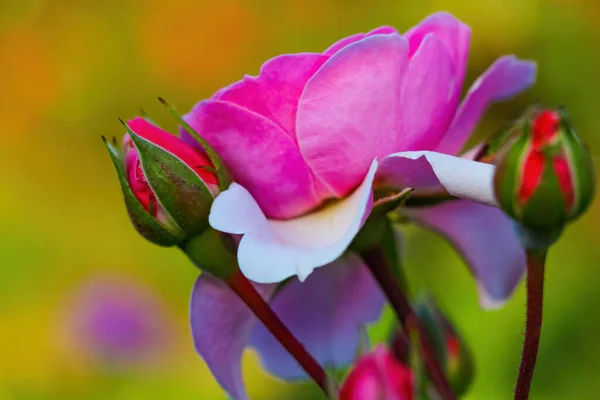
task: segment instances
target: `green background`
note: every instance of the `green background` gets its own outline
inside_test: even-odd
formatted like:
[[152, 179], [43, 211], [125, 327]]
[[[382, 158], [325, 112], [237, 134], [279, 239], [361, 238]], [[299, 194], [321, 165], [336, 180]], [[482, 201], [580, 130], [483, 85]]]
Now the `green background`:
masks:
[[[120, 137], [123, 133], [117, 117], [132, 118], [142, 106], [162, 125], [174, 130], [175, 125], [155, 98], [163, 96], [183, 111], [244, 74], [256, 74], [262, 62], [280, 53], [323, 50], [340, 38], [388, 23], [404, 31], [432, 12], [447, 9], [473, 27], [468, 85], [497, 57], [511, 53], [539, 61], [538, 83], [531, 91], [509, 103], [494, 106], [477, 129], [478, 138], [487, 135], [503, 123], [518, 116], [530, 102], [568, 107], [578, 130], [596, 156], [600, 148], [598, 103], [600, 60], [600, 4], [593, 0], [378, 1], [364, 0], [311, 0], [285, 1], [263, 0], [123, 0], [87, 1], [65, 0], [0, 0], [0, 369], [0, 399], [222, 399], [226, 398], [192, 347], [187, 318], [189, 293], [197, 272], [178, 251], [154, 247], [137, 235], [127, 218], [113, 167], [99, 135]], [[598, 287], [600, 251], [599, 228], [600, 207], [597, 201], [585, 216], [569, 227], [549, 258], [543, 335], [531, 399], [596, 399], [600, 386], [600, 291]], [[480, 311], [473, 281], [457, 254], [436, 236], [411, 227], [405, 243], [405, 260], [412, 287], [418, 290], [428, 286], [449, 311], [476, 355], [477, 377], [466, 399], [511, 399], [520, 354], [524, 315], [524, 285], [501, 311]], [[135, 282], [165, 308], [162, 324], [168, 328], [169, 340], [155, 361], [109, 374], [78, 346], [67, 319], [83, 283], [104, 274]], [[320, 399], [311, 385], [287, 385], [263, 373], [252, 350], [244, 354], [244, 372], [251, 399]]]

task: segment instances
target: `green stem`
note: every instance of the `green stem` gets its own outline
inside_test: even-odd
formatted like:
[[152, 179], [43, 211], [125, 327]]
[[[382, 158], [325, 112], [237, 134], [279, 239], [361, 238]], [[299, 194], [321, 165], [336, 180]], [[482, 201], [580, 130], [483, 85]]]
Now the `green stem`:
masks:
[[543, 292], [546, 251], [542, 251], [526, 250], [527, 266], [527, 310], [524, 346], [517, 381], [514, 397], [515, 400], [526, 400], [529, 398], [530, 388], [536, 363], [541, 334], [543, 307]]
[[440, 365], [435, 353], [434, 349], [429, 340], [416, 315], [404, 293], [399, 286], [391, 270], [387, 264], [385, 257], [381, 249], [376, 246], [369, 250], [364, 251], [360, 254], [389, 300], [399, 320], [409, 337], [415, 336], [418, 340], [424, 365], [433, 384], [443, 400], [455, 400], [456, 396], [453, 393], [444, 371]]

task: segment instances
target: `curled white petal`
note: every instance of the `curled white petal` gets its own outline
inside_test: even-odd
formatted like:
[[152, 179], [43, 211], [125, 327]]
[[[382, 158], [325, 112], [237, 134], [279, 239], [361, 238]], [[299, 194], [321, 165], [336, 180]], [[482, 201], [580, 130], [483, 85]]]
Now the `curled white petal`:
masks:
[[431, 151], [413, 151], [397, 153], [384, 157], [381, 161], [377, 176], [377, 180], [393, 186], [431, 189], [440, 188], [440, 186], [453, 196], [474, 201], [491, 206], [497, 206], [498, 204], [494, 195], [493, 184], [494, 166], [489, 164], [474, 161]]
[[300, 280], [306, 279], [314, 269], [334, 261], [345, 251], [361, 228], [370, 212], [372, 201], [372, 184], [378, 164], [375, 159], [362, 183], [352, 194], [343, 199], [307, 215], [284, 221], [267, 219], [256, 202], [247, 190], [237, 183], [233, 183], [228, 190], [221, 193], [214, 201], [209, 218], [210, 225], [217, 230], [233, 234], [243, 234], [238, 251], [238, 259], [242, 272], [251, 280], [261, 283], [279, 282], [296, 274]]

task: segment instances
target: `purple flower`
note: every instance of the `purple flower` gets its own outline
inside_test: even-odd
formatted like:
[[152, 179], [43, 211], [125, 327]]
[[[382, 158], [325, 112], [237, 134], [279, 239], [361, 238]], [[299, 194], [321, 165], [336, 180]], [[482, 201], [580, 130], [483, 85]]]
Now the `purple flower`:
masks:
[[76, 341], [77, 347], [98, 364], [111, 368], [143, 364], [154, 361], [165, 352], [169, 340], [168, 319], [161, 303], [154, 293], [136, 282], [116, 276], [96, 276], [84, 282], [73, 295], [69, 326], [72, 339]]

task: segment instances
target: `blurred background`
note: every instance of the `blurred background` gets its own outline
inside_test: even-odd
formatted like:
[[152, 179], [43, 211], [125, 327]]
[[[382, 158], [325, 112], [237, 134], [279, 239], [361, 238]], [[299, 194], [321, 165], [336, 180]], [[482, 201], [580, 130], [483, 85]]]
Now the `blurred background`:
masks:
[[[256, 72], [264, 61], [281, 53], [321, 50], [343, 37], [388, 23], [403, 32], [433, 11], [448, 10], [472, 26], [473, 32], [467, 87], [497, 56], [509, 53], [539, 61], [539, 78], [534, 90], [510, 103], [494, 106], [476, 132], [480, 138], [516, 116], [531, 102], [567, 106], [580, 133], [596, 157], [600, 150], [598, 99], [600, 62], [600, 3], [594, 0], [506, 0], [456, 1], [348, 0], [97, 0], [0, 0], [0, 371], [0, 399], [209, 399], [226, 398], [193, 348], [188, 326], [188, 304], [191, 287], [198, 273], [177, 250], [158, 248], [144, 241], [129, 224], [114, 169], [99, 136], [122, 136], [118, 117], [131, 118], [143, 108], [158, 122], [174, 131], [175, 125], [155, 98], [162, 95], [183, 112], [224, 85]], [[532, 393], [532, 399], [596, 399], [600, 386], [600, 289], [599, 201], [591, 211], [570, 227], [549, 258], [543, 337]], [[477, 377], [466, 399], [510, 399], [521, 352], [524, 313], [523, 286], [502, 310], [487, 313], [479, 309], [474, 284], [458, 255], [437, 236], [410, 228], [406, 245], [406, 266], [414, 289], [430, 288], [447, 309], [472, 348], [477, 362]], [[244, 372], [251, 399], [320, 399], [311, 384], [283, 384], [262, 371], [255, 354], [249, 350], [244, 356]]]

